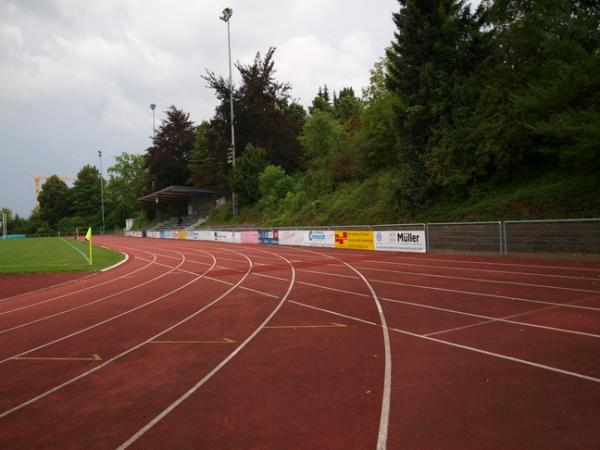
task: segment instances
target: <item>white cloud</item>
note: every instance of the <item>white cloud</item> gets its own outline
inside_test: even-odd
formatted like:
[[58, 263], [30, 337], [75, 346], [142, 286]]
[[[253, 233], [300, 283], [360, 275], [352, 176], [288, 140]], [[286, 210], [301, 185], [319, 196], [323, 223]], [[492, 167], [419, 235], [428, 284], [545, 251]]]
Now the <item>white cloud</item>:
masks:
[[171, 103], [191, 114], [191, 119], [197, 123], [212, 116], [217, 101], [201, 77], [207, 69], [227, 75], [227, 27], [218, 18], [224, 6], [231, 6], [235, 12], [231, 22], [233, 60], [247, 65], [259, 50], [262, 54], [271, 46], [277, 47], [275, 58], [278, 79], [292, 84], [292, 95], [308, 106], [320, 85], [327, 84], [332, 90], [351, 85], [357, 93], [367, 83], [371, 66], [383, 53], [393, 36], [392, 11], [399, 9], [397, 0], [364, 1], [360, 0], [262, 0], [258, 2], [239, 0], [203, 0], [176, 2], [165, 0], [110, 0], [94, 2], [75, 0], [0, 0], [0, 134], [3, 138], [0, 151], [0, 204], [27, 215], [34, 202], [29, 175], [36, 167], [41, 174], [75, 174], [84, 163], [97, 164], [96, 150], [101, 147], [105, 151], [107, 167], [110, 157], [123, 151], [142, 152], [149, 145], [152, 126], [150, 103], [157, 103], [157, 123]]

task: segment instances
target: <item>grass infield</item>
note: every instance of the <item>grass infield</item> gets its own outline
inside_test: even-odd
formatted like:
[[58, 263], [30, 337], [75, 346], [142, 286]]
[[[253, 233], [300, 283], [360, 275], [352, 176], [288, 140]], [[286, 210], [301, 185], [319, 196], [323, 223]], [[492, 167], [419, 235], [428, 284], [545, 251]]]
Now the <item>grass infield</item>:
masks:
[[97, 271], [115, 264], [124, 259], [124, 255], [98, 246], [93, 245], [93, 264], [89, 265], [87, 258], [89, 255], [88, 242], [79, 242], [69, 237], [63, 238], [32, 238], [4, 240], [0, 239], [0, 273], [66, 272], [85, 271]]

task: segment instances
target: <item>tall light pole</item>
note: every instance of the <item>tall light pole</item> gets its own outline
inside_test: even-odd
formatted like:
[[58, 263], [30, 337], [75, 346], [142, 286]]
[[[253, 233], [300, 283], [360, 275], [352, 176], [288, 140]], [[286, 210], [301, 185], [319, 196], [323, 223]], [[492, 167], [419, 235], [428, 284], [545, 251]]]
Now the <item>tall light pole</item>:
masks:
[[104, 234], [105, 230], [105, 217], [104, 204], [103, 183], [103, 177], [102, 156], [102, 151], [98, 149], [97, 153], [100, 160], [100, 178], [101, 184], [101, 203], [102, 225], [102, 234]]
[[[225, 8], [220, 19], [227, 23], [228, 46], [229, 68], [229, 78], [230, 100], [230, 111], [231, 133], [231, 158], [232, 166], [235, 167], [236, 161], [235, 136], [234, 127], [233, 89], [232, 75], [231, 52], [230, 25], [230, 19], [232, 16], [233, 12], [231, 8]], [[236, 193], [232, 192], [232, 211], [234, 216], [238, 214], [237, 207]]]
[[150, 109], [152, 110], [153, 120], [153, 145], [155, 145], [155, 136], [156, 132], [155, 121], [155, 112], [156, 104], [150, 104]]

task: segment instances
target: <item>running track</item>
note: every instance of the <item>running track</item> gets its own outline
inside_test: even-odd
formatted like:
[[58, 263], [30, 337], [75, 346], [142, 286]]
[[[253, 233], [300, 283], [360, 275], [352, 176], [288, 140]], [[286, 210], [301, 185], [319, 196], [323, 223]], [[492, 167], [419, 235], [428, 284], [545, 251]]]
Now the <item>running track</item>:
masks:
[[600, 448], [600, 263], [430, 254], [424, 255], [105, 237], [96, 242], [129, 254], [128, 262], [112, 270], [42, 289], [14, 278], [0, 278], [0, 448], [141, 448], [264, 449]]

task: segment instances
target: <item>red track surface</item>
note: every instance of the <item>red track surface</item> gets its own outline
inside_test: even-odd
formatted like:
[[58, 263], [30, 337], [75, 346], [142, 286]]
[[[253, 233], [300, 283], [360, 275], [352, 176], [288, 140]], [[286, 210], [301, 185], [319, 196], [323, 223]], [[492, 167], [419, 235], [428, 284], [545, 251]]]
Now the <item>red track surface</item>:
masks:
[[600, 263], [447, 255], [421, 255], [243, 245], [98, 237], [102, 244], [129, 253], [130, 261], [114, 270], [16, 296], [15, 281], [0, 277], [0, 448], [190, 448], [223, 449], [256, 448], [363, 449], [374, 448], [600, 448]]

